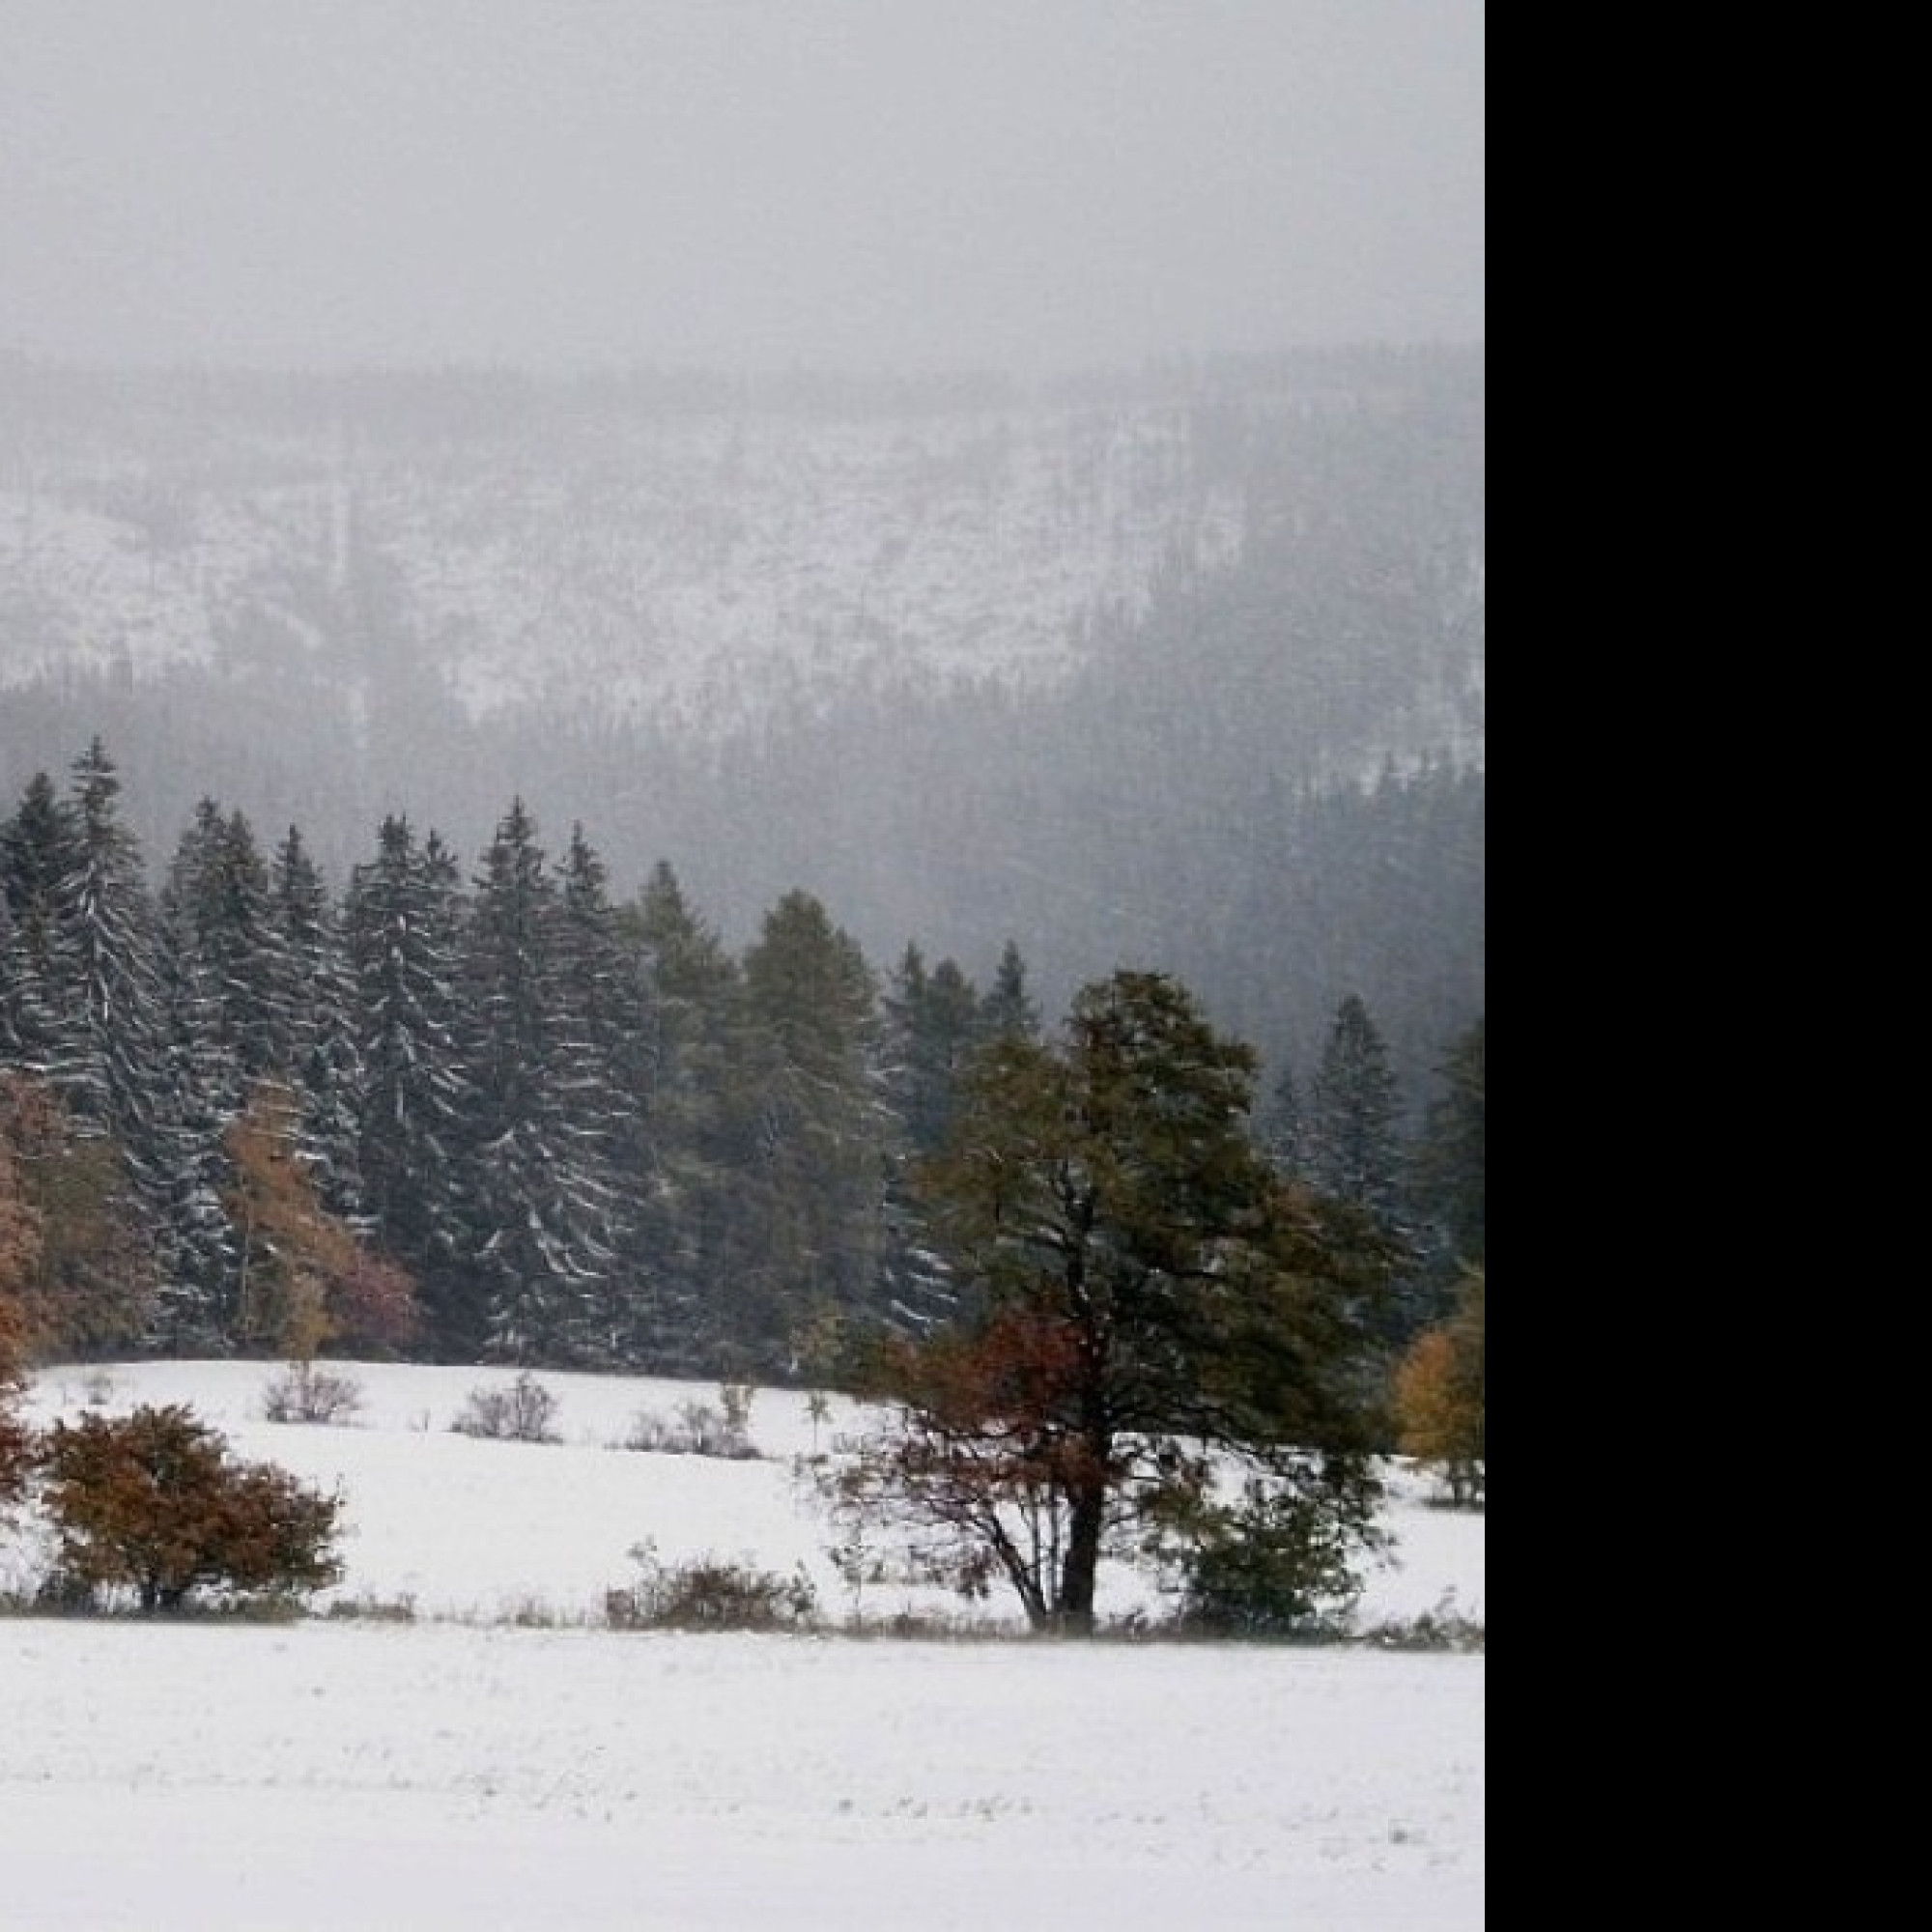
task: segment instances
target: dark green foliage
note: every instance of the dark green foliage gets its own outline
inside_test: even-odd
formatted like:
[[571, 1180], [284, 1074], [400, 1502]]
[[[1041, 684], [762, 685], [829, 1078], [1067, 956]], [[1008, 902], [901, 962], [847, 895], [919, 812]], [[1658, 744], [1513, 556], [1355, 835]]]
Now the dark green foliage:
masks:
[[1481, 1264], [1487, 1258], [1487, 1018], [1480, 1017], [1456, 1038], [1440, 1074], [1441, 1090], [1430, 1105], [1414, 1157], [1417, 1195], [1435, 1211], [1447, 1235], [1447, 1249], [1460, 1265]]
[[127, 1594], [144, 1615], [179, 1611], [196, 1602], [294, 1601], [337, 1582], [342, 1573], [335, 1551], [341, 1497], [318, 1492], [271, 1464], [238, 1462], [223, 1438], [184, 1405], [139, 1407], [123, 1419], [89, 1413], [73, 1424], [57, 1421], [43, 1444], [44, 1500], [59, 1538], [50, 1599], [104, 1606]]
[[[85, 1155], [89, 1201], [116, 1201], [116, 1257], [138, 1257], [154, 1279], [117, 1304], [151, 1311], [141, 1342], [177, 1354], [256, 1348], [242, 1321], [231, 1130], [263, 1078], [290, 1094], [298, 1122], [288, 1143], [323, 1208], [417, 1284], [424, 1355], [715, 1377], [842, 1378], [880, 1331], [928, 1335], [986, 1311], [993, 1274], [964, 1271], [925, 1187], [990, 1068], [1040, 1083], [1031, 1100], [1051, 1109], [1068, 1040], [1043, 1041], [1025, 957], [1009, 940], [985, 994], [958, 963], [909, 946], [883, 990], [856, 940], [810, 893], [785, 894], [736, 956], [662, 864], [635, 901], [612, 903], [603, 863], [581, 825], [554, 869], [526, 807], [514, 805], [468, 886], [448, 846], [392, 815], [337, 906], [298, 828], [265, 864], [246, 817], [207, 798], [195, 809], [158, 900], [148, 902], [112, 762], [98, 743], [77, 762], [70, 799], [38, 777], [0, 830], [0, 1069], [41, 1077], [60, 1095]], [[1483, 1240], [1481, 1031], [1457, 1047], [1419, 1158], [1406, 1141], [1392, 1056], [1364, 998], [1340, 1007], [1314, 1083], [1279, 1082], [1285, 1112], [1260, 1135], [1274, 1170], [1324, 1198], [1307, 1212], [1342, 1247], [1347, 1207], [1384, 1248], [1418, 1237], [1428, 1306], [1394, 1305], [1367, 1279], [1348, 1320], [1378, 1322], [1387, 1352], [1454, 1296], [1455, 1244]], [[1168, 1210], [1118, 1195], [1123, 1240], [1151, 1265]], [[1256, 1063], [1243, 1047], [1239, 1092], [1215, 1091], [1213, 1108], [1249, 1105]], [[1350, 809], [1374, 820], [1403, 795], [1392, 781]], [[1170, 1105], [1204, 1069], [1181, 1056], [1171, 1080]], [[1411, 1216], [1401, 1190], [1412, 1179], [1424, 1212]]]
[[1364, 1000], [1352, 993], [1343, 1000], [1334, 1016], [1312, 1086], [1302, 1132], [1306, 1179], [1327, 1197], [1359, 1208], [1390, 1235], [1398, 1231], [1404, 1214], [1403, 1184], [1402, 1098], [1383, 1037]]
[[76, 1115], [118, 1138], [143, 1174], [158, 1171], [169, 1113], [168, 1069], [160, 989], [160, 937], [138, 841], [121, 818], [119, 771], [98, 739], [74, 764], [61, 874], [54, 890], [50, 1005], [57, 1023], [47, 1068], [64, 1100]]
[[271, 910], [279, 939], [274, 998], [287, 1070], [298, 1094], [301, 1121], [301, 1156], [311, 1172], [320, 1199], [333, 1213], [354, 1219], [365, 1208], [358, 1144], [365, 1098], [363, 1073], [355, 1035], [355, 994], [341, 918], [299, 829], [291, 827], [275, 855], [271, 876]]
[[431, 1353], [473, 1359], [481, 1348], [483, 1323], [473, 1296], [463, 1292], [458, 1266], [464, 1240], [456, 1207], [460, 1141], [470, 1099], [458, 1041], [460, 878], [453, 857], [435, 834], [420, 841], [408, 819], [391, 815], [381, 826], [377, 855], [354, 871], [345, 914], [355, 1011], [355, 1042], [360, 1084], [360, 1131], [356, 1153], [364, 1206], [384, 1246], [401, 1259], [423, 1286], [429, 1313]]
[[46, 773], [35, 774], [14, 814], [0, 824], [0, 1056], [23, 1068], [44, 1068], [56, 1040], [56, 986], [55, 945], [59, 887], [67, 866], [68, 832], [66, 812]]
[[715, 1291], [725, 1299], [719, 1310], [742, 1354], [737, 1370], [761, 1376], [786, 1375], [806, 1329], [820, 1318], [864, 1315], [876, 1310], [881, 1256], [879, 1191], [890, 1123], [875, 1092], [876, 986], [861, 951], [814, 896], [794, 892], [771, 911], [744, 962], [742, 998], [727, 1076], [737, 1187], [734, 1249]]
[[1360, 1214], [1389, 1247], [1394, 1281], [1378, 1313], [1380, 1334], [1389, 1347], [1400, 1347], [1420, 1327], [1430, 1312], [1418, 1274], [1420, 1248], [1414, 1213], [1406, 1192], [1406, 1153], [1403, 1099], [1386, 1042], [1364, 999], [1351, 992], [1336, 1009], [1311, 1086], [1300, 1137], [1301, 1178], [1321, 1195]]
[[1364, 1585], [1358, 1560], [1384, 1544], [1370, 1492], [1351, 1485], [1331, 1495], [1319, 1481], [1299, 1488], [1250, 1480], [1237, 1503], [1205, 1502], [1182, 1512], [1157, 1537], [1153, 1553], [1179, 1575], [1178, 1623], [1182, 1630], [1206, 1635], [1249, 1639], [1303, 1639], [1338, 1629], [1359, 1599]]
[[1009, 939], [1003, 950], [993, 985], [983, 1003], [980, 1014], [981, 1032], [986, 1040], [1037, 1040], [1040, 1031], [1040, 1015], [1031, 992], [1028, 966], [1017, 943]]
[[980, 1065], [952, 1147], [925, 1174], [938, 1242], [984, 1313], [962, 1330], [885, 1351], [877, 1390], [896, 1402], [896, 1419], [840, 1481], [845, 1510], [912, 1523], [926, 1534], [933, 1565], [970, 1591], [1002, 1574], [1038, 1627], [1092, 1632], [1099, 1559], [1118, 1534], [1200, 1505], [1218, 1454], [1243, 1460], [1326, 1524], [1340, 1549], [1350, 1546], [1379, 1492], [1371, 1466], [1372, 1419], [1363, 1403], [1364, 1321], [1385, 1256], [1356, 1239], [1360, 1225], [1279, 1185], [1248, 1132], [1256, 1064], [1250, 1050], [1214, 1033], [1187, 989], [1164, 976], [1123, 973], [1082, 991], [1060, 1043], [999, 1042]]
[[466, 1254], [481, 1296], [485, 1349], [499, 1359], [608, 1367], [622, 1354], [624, 1321], [612, 1294], [621, 1214], [609, 1158], [615, 1115], [607, 1063], [592, 1036], [591, 989], [581, 976], [595, 964], [585, 947], [592, 883], [581, 869], [575, 925], [531, 817], [520, 801], [508, 811], [485, 855], [462, 946], [463, 1044], [470, 1102], [464, 1124], [468, 1149], [464, 1194]]
[[638, 1035], [625, 1057], [620, 1079], [633, 1118], [619, 1151], [628, 1149], [634, 1210], [626, 1240], [626, 1266], [645, 1297], [636, 1310], [638, 1362], [661, 1373], [696, 1374], [718, 1365], [722, 1335], [711, 1293], [731, 1250], [737, 1197], [734, 1177], [730, 1068], [739, 1009], [740, 971], [717, 933], [691, 907], [673, 867], [662, 861], [654, 868], [639, 900], [620, 919], [635, 951], [640, 980]]

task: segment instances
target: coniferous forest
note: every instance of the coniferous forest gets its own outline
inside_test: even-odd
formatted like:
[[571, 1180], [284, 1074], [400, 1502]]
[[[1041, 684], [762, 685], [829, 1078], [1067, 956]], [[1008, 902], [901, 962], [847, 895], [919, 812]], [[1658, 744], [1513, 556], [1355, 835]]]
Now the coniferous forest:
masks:
[[[339, 883], [318, 866], [298, 826], [268, 838], [240, 811], [207, 798], [158, 859], [132, 833], [112, 749], [97, 740], [58, 774], [37, 774], [0, 820], [0, 1149], [14, 1190], [53, 1230], [17, 1297], [42, 1350], [312, 1355], [321, 1350], [777, 1379], [826, 1371], [857, 1339], [944, 1321], [950, 1291], [923, 1236], [912, 1167], [942, 1150], [975, 1055], [999, 1038], [1051, 1033], [1019, 945], [993, 934], [983, 957], [869, 960], [831, 909], [802, 890], [779, 897], [748, 946], [731, 950], [664, 862], [634, 895], [615, 895], [591, 827], [550, 831], [512, 799], [485, 849], [467, 862], [432, 828], [391, 815]], [[1459, 1265], [1482, 1255], [1481, 1018], [1448, 1043], [1432, 1092], [1406, 1096], [1372, 1009], [1352, 995], [1340, 1002], [1313, 1065], [1275, 1069], [1252, 1126], [1283, 1170], [1369, 1213], [1406, 1258], [1388, 1341], [1399, 1348], [1450, 1307]]]
[[1120, 969], [1172, 975], [1261, 1063], [1253, 1129], [1284, 1171], [1367, 1211], [1404, 1257], [1385, 1339], [1394, 1350], [1447, 1310], [1479, 1240], [1486, 893], [1484, 391], [1481, 355], [1364, 351], [1159, 369], [1031, 396], [992, 384], [848, 389], [631, 379], [552, 384], [498, 375], [116, 377], [0, 362], [8, 518], [0, 556], [0, 1158], [41, 1228], [26, 1302], [38, 1351], [348, 1352], [776, 1378], [819, 1371], [857, 1336], [943, 1321], [949, 1300], [913, 1179], [943, 1145], [979, 1050], [1011, 1034], [1053, 1036], [1082, 988]]

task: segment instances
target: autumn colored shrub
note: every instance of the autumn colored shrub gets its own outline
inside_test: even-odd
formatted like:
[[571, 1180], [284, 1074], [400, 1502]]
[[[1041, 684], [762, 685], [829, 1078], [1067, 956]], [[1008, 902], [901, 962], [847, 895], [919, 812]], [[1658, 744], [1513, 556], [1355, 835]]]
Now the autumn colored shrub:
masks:
[[1474, 1507], [1486, 1501], [1487, 1415], [1486, 1269], [1468, 1270], [1456, 1313], [1448, 1321], [1420, 1335], [1399, 1366], [1394, 1390], [1402, 1452], [1440, 1473], [1457, 1507]]
[[33, 1437], [18, 1410], [27, 1382], [21, 1335], [23, 1324], [14, 1304], [0, 1290], [0, 1517], [23, 1495], [32, 1461]]
[[0, 1296], [11, 1298], [21, 1326], [20, 1345], [37, 1358], [83, 1355], [128, 1344], [141, 1334], [153, 1303], [155, 1269], [126, 1159], [115, 1142], [81, 1131], [46, 1084], [16, 1072], [0, 1072]]
[[407, 1345], [417, 1331], [414, 1285], [397, 1265], [368, 1248], [347, 1222], [324, 1207], [311, 1168], [300, 1158], [298, 1111], [294, 1095], [284, 1088], [266, 1082], [255, 1089], [247, 1111], [230, 1129], [225, 1142], [237, 1178], [225, 1200], [242, 1263], [236, 1328], [244, 1347], [270, 1347], [304, 1361], [329, 1344], [383, 1354]]
[[58, 1539], [48, 1597], [66, 1604], [103, 1608], [128, 1594], [144, 1615], [180, 1611], [196, 1602], [286, 1604], [341, 1579], [334, 1547], [343, 1498], [312, 1490], [279, 1467], [236, 1460], [224, 1438], [184, 1405], [139, 1407], [122, 1419], [89, 1413], [74, 1423], [57, 1422], [43, 1441], [44, 1501]]

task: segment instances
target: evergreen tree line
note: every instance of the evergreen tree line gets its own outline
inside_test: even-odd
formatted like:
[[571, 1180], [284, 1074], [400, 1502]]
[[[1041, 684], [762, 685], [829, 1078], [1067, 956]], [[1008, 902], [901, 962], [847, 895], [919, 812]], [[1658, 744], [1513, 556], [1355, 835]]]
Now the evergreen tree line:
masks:
[[[157, 872], [127, 821], [117, 763], [97, 739], [59, 783], [38, 774], [0, 824], [0, 1171], [44, 1233], [14, 1296], [39, 1352], [291, 1353], [389, 1351], [425, 1359], [767, 1378], [832, 1373], [845, 1345], [887, 1329], [921, 1335], [947, 1324], [953, 1290], [923, 1225], [914, 1170], [945, 1150], [972, 1066], [988, 1046], [1042, 1034], [1024, 955], [1010, 941], [983, 988], [952, 957], [932, 964], [915, 944], [882, 974], [812, 894], [786, 892], [736, 953], [691, 902], [668, 863], [622, 902], [582, 824], [553, 852], [526, 805], [513, 801], [469, 870], [438, 833], [392, 814], [337, 891], [296, 827], [270, 846], [242, 812], [204, 799]], [[1305, 1085], [1284, 1073], [1259, 1127], [1278, 1167], [1370, 1216], [1404, 1257], [1385, 1338], [1393, 1353], [1442, 1317], [1483, 1244], [1482, 1027], [1463, 1037], [1424, 1109], [1408, 1106], [1371, 1011], [1349, 997]]]
[[[699, 641], [669, 610], [617, 592], [663, 564], [712, 593], [755, 591], [761, 537], [741, 556], [661, 542], [639, 504], [687, 488], [757, 533], [789, 484], [753, 497], [656, 442], [654, 420], [758, 421], [753, 397], [701, 376], [549, 383], [497, 372], [110, 376], [0, 364], [0, 412], [38, 457], [16, 550], [0, 726], [0, 795], [12, 796], [50, 753], [102, 735], [121, 754], [133, 825], [158, 855], [210, 791], [270, 829], [299, 821], [317, 859], [343, 880], [392, 809], [480, 851], [513, 790], [547, 827], [594, 824], [608, 853], [676, 854], [682, 879], [738, 949], [787, 890], [807, 888], [880, 960], [916, 933], [935, 955], [976, 956], [989, 932], [1016, 937], [1043, 999], [1058, 1014], [1099, 960], [1153, 961], [1185, 980], [1227, 1025], [1270, 1052], [1311, 1065], [1341, 998], [1364, 996], [1412, 1094], [1486, 996], [1487, 384], [1481, 353], [1373, 350], [1213, 362], [1076, 384], [1061, 485], [1080, 504], [1068, 556], [1131, 555], [1132, 596], [1098, 600], [1072, 622], [1063, 672], [1020, 672], [1004, 616], [975, 635], [946, 596], [902, 620], [813, 602], [794, 621], [825, 626], [826, 658], [717, 668], [714, 687], [627, 710], [608, 672], [611, 648], [646, 665]], [[169, 583], [203, 557], [222, 587], [166, 654], [123, 641], [172, 625], [160, 610], [95, 608], [35, 546], [32, 505], [101, 519]], [[470, 638], [446, 611], [440, 573], [487, 577], [508, 557], [553, 577], [538, 674], [508, 638]], [[1146, 438], [1155, 452], [1140, 479], [1184, 530], [1232, 515], [1239, 545], [1180, 537], [1157, 558], [1102, 506], [1103, 452]], [[1029, 411], [939, 380], [902, 404], [956, 415], [962, 447], [1026, 429]], [[802, 377], [774, 385], [853, 422], [890, 402]], [[239, 520], [267, 534], [244, 579], [218, 532]], [[1009, 453], [983, 472], [991, 507], [1020, 481]], [[943, 670], [913, 632], [949, 639]], [[511, 687], [481, 705], [475, 676]]]

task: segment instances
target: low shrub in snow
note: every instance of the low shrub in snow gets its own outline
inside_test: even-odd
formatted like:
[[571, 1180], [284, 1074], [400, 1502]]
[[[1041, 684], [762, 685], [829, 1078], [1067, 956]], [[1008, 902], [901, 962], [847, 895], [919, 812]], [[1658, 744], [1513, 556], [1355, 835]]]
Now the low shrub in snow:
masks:
[[638, 1453], [688, 1455], [733, 1461], [758, 1461], [761, 1455], [750, 1436], [750, 1413], [753, 1391], [741, 1385], [725, 1384], [717, 1406], [694, 1400], [682, 1404], [671, 1420], [650, 1410], [638, 1413], [622, 1447]]
[[474, 1437], [549, 1445], [562, 1440], [554, 1423], [558, 1405], [555, 1395], [526, 1370], [509, 1385], [480, 1386], [469, 1393], [463, 1409], [451, 1424], [453, 1433]]
[[362, 1407], [363, 1394], [360, 1384], [349, 1376], [321, 1368], [311, 1361], [298, 1359], [270, 1382], [263, 1399], [263, 1414], [271, 1423], [334, 1426], [345, 1421]]
[[638, 1582], [606, 1594], [606, 1619], [614, 1629], [701, 1632], [770, 1632], [810, 1630], [816, 1626], [818, 1606], [815, 1588], [802, 1570], [788, 1577], [707, 1556], [673, 1567], [662, 1562], [654, 1545], [646, 1542], [630, 1552], [641, 1571]]

